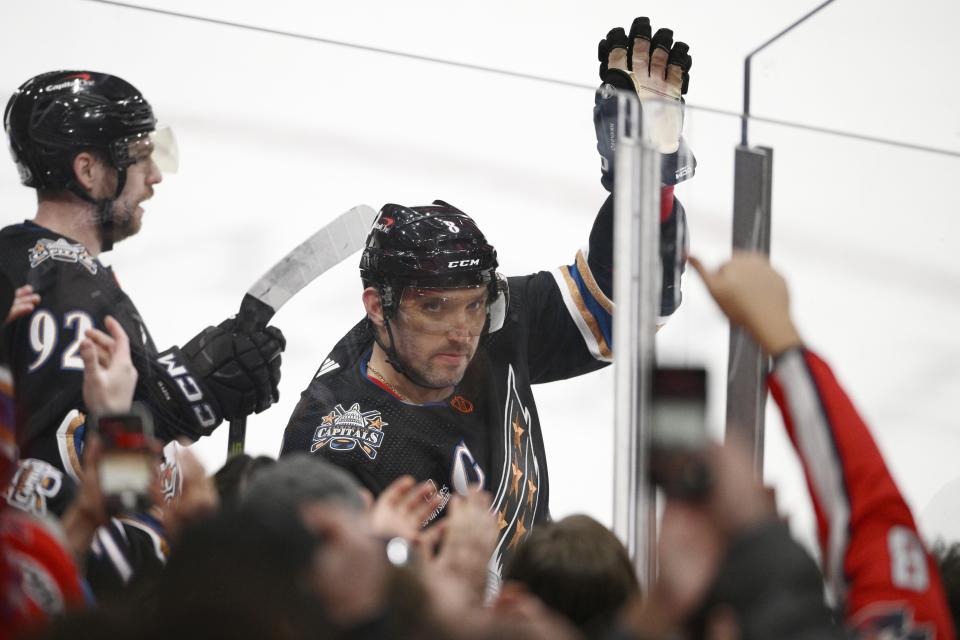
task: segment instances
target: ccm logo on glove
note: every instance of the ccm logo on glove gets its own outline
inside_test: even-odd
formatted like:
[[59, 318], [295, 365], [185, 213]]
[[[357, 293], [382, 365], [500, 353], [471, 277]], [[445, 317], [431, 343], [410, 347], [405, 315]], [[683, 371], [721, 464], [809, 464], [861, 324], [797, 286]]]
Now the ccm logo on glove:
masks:
[[183, 364], [176, 361], [177, 354], [174, 350], [160, 356], [156, 361], [164, 367], [167, 375], [174, 381], [193, 412], [197, 418], [199, 424], [204, 428], [212, 428], [219, 422], [219, 418], [209, 403], [205, 402], [203, 392], [194, 378]]

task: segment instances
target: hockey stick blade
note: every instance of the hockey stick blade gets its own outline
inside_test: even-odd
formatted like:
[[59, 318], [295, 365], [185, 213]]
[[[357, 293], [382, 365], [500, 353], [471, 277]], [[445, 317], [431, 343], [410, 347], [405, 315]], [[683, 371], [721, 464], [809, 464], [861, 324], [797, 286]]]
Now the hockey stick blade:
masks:
[[276, 312], [291, 298], [317, 277], [362, 248], [377, 212], [367, 205], [357, 205], [340, 215], [290, 252], [266, 272], [248, 291], [243, 300], [238, 318], [241, 329], [249, 330], [265, 326]]
[[[376, 215], [375, 211], [367, 205], [357, 205], [340, 215], [290, 252], [266, 272], [245, 294], [237, 318], [238, 328], [243, 331], [252, 331], [266, 326], [278, 310], [291, 298], [313, 280], [363, 247], [365, 240]], [[228, 442], [228, 458], [243, 453], [245, 445], [246, 418], [241, 418], [230, 422]]]

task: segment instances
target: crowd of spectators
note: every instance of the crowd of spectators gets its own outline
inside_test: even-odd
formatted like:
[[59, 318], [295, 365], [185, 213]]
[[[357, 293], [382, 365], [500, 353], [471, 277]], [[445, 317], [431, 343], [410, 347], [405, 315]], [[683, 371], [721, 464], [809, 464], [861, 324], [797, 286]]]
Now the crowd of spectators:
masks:
[[[770, 386], [805, 468], [818, 519], [821, 566], [790, 535], [768, 493], [753, 477], [751, 466], [735, 443], [707, 451], [712, 488], [698, 501], [667, 500], [660, 525], [657, 581], [642, 591], [624, 546], [605, 526], [585, 516], [573, 516], [539, 527], [513, 555], [497, 592], [489, 590], [489, 563], [499, 527], [486, 492], [452, 497], [446, 517], [422, 528], [439, 499], [428, 485], [403, 476], [374, 500], [348, 472], [303, 453], [282, 458], [236, 456], [210, 476], [185, 446], [157, 447], [154, 503], [149, 515], [159, 523], [163, 538], [104, 534], [122, 515], [110, 515], [97, 471], [104, 447], [95, 436], [87, 440], [79, 489], [59, 518], [20, 508], [24, 501], [10, 499], [26, 485], [17, 475], [8, 377], [2, 377], [5, 504], [0, 511], [0, 637], [467, 638], [954, 638], [950, 607], [956, 611], [957, 546], [938, 545], [939, 568], [921, 540], [912, 517], [866, 427], [824, 362], [805, 347], [790, 318], [785, 282], [760, 255], [738, 255], [715, 271], [692, 261], [729, 320], [745, 327], [775, 360]], [[91, 334], [83, 344], [85, 398], [90, 408], [130, 408], [135, 378], [122, 328], [110, 322], [111, 336]], [[104, 566], [91, 559], [112, 540], [125, 543], [126, 573], [119, 582], [103, 578]], [[37, 304], [32, 292], [5, 284], [2, 302], [10, 319]], [[815, 446], [821, 436], [834, 443], [825, 449]], [[173, 491], [163, 488], [173, 474]]]

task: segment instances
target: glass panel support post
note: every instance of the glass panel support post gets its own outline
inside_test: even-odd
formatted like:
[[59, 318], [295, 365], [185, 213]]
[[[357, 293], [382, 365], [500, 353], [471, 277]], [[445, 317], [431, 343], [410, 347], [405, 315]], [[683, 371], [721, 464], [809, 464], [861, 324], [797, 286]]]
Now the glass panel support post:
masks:
[[616, 305], [614, 316], [614, 342], [616, 353], [614, 379], [615, 394], [614, 473], [614, 531], [627, 547], [643, 588], [651, 586], [655, 577], [656, 519], [655, 495], [648, 479], [650, 388], [655, 356], [654, 340], [659, 312], [661, 269], [659, 256], [660, 156], [642, 134], [640, 105], [635, 95], [622, 93], [619, 97], [618, 128], [614, 182], [614, 253], [615, 257], [614, 294]]
[[[731, 327], [729, 341], [726, 417], [726, 437], [736, 434], [751, 447], [754, 473], [758, 479], [762, 478], [764, 445], [765, 411], [767, 393], [766, 380], [769, 369], [769, 361], [758, 345], [741, 327]], [[764, 147], [749, 147], [741, 145], [736, 148], [734, 186], [733, 226], [732, 241], [734, 251], [752, 251], [770, 255], [773, 149]]]

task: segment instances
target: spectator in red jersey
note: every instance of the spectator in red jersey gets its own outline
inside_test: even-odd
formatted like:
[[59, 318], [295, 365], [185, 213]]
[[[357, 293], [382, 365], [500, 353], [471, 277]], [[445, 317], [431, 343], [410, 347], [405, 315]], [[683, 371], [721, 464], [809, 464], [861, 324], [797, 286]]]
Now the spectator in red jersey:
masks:
[[891, 638], [952, 640], [956, 635], [935, 561], [922, 542], [913, 517], [868, 429], [826, 363], [805, 345], [789, 313], [789, 294], [784, 280], [760, 254], [739, 253], [717, 270], [709, 270], [694, 258], [689, 259], [732, 324], [743, 326], [775, 361], [768, 385], [782, 413], [787, 430], [802, 462], [814, 505], [825, 574], [847, 626], [863, 638]]

